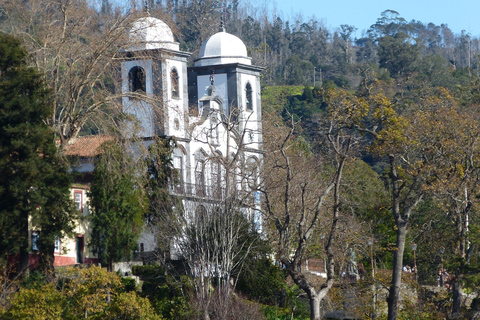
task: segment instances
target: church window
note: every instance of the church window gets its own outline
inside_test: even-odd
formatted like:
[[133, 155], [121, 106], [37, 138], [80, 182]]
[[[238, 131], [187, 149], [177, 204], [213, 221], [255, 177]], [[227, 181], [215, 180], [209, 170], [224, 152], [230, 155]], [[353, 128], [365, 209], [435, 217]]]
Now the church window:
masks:
[[205, 188], [205, 171], [204, 173], [205, 167], [205, 161], [203, 160], [198, 160], [196, 161], [195, 170], [195, 181], [196, 195], [201, 197], [205, 196], [206, 191]]
[[145, 72], [143, 68], [138, 66], [134, 66], [136, 67], [131, 68], [129, 72], [128, 79], [129, 77], [129, 88], [130, 92], [146, 92], [146, 76]]
[[183, 161], [182, 157], [176, 156], [174, 156], [173, 161], [174, 168], [177, 170], [178, 176], [178, 183], [176, 186], [176, 192], [178, 193], [182, 193], [183, 189]]
[[212, 194], [215, 199], [221, 199], [222, 197], [222, 193], [221, 172], [221, 167], [219, 161], [215, 159], [213, 159], [211, 163], [211, 184]]
[[249, 110], [253, 110], [253, 97], [252, 88], [250, 83], [247, 83], [246, 86], [245, 90], [246, 92], [246, 109]]
[[179, 76], [176, 68], [173, 68], [171, 72], [171, 79], [172, 97], [175, 98], [179, 98]]

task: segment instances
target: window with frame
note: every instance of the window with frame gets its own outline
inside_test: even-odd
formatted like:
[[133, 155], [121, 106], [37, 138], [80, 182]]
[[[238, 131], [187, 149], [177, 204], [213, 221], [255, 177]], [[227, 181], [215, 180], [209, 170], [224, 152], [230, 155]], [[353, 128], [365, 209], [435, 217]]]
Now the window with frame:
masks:
[[183, 181], [183, 160], [181, 156], [174, 156], [173, 159], [173, 165], [176, 170], [177, 170], [178, 174], [179, 182], [182, 183]]
[[39, 247], [40, 243], [39, 244], [40, 239], [40, 235], [38, 231], [32, 231], [31, 235], [31, 239], [32, 247], [31, 246], [32, 251], [39, 251]]
[[146, 76], [145, 72], [143, 68], [139, 66], [134, 66], [136, 67], [131, 68], [128, 75], [129, 83], [129, 91], [132, 92], [142, 93], [146, 92]]
[[178, 156], [174, 156], [173, 159], [173, 164], [178, 173], [178, 182], [176, 185], [176, 192], [181, 193], [183, 192], [183, 161], [182, 157]]
[[205, 167], [205, 161], [203, 160], [198, 160], [196, 161], [195, 170], [195, 184], [196, 192], [197, 196], [205, 196], [205, 171], [204, 173]]
[[81, 211], [79, 212], [83, 211], [83, 192], [81, 191], [74, 191], [74, 202], [76, 210]]
[[247, 83], [245, 88], [246, 94], [246, 109], [252, 111], [253, 109], [253, 92], [252, 87], [250, 83]]
[[61, 252], [61, 241], [59, 237], [57, 236], [56, 235], [54, 242], [54, 253], [60, 254]]
[[221, 167], [219, 162], [215, 159], [213, 159], [211, 163], [211, 186], [212, 194], [215, 199], [221, 199], [222, 197], [222, 193], [221, 172]]
[[175, 98], [179, 98], [179, 77], [178, 72], [176, 68], [172, 68], [171, 73], [171, 81], [172, 97]]

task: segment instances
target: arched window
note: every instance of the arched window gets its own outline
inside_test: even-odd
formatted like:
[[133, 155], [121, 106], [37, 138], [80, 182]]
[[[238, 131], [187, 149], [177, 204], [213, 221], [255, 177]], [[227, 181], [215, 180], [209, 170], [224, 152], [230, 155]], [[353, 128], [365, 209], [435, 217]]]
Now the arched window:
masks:
[[183, 175], [184, 177], [183, 161], [183, 157], [181, 156], [175, 155], [173, 158], [173, 163], [174, 167], [177, 171], [178, 175], [178, 179], [177, 183], [175, 187], [175, 191], [180, 194], [184, 194], [183, 184], [184, 180]]
[[196, 195], [202, 197], [204, 197], [206, 192], [205, 187], [205, 160], [201, 159], [197, 159], [195, 162], [195, 185]]
[[134, 66], [136, 67], [131, 68], [128, 75], [129, 81], [129, 88], [130, 92], [136, 92], [141, 91], [138, 93], [142, 92], [146, 92], [146, 76], [145, 72], [143, 68], [138, 66]]
[[221, 168], [220, 159], [218, 158], [213, 158], [215, 159], [211, 159], [210, 166], [211, 164], [211, 170], [210, 174], [211, 178], [210, 187], [212, 192], [212, 196], [216, 199], [223, 199], [224, 187], [223, 187], [221, 178], [222, 172]]
[[245, 88], [246, 94], [246, 109], [249, 110], [253, 110], [253, 105], [252, 88], [250, 83], [247, 83]]
[[249, 185], [249, 188], [253, 190], [257, 188], [258, 184], [258, 182], [259, 160], [255, 157], [249, 157], [248, 161], [247, 162], [246, 172], [245, 173], [248, 178], [247, 180]]
[[176, 68], [172, 68], [171, 75], [171, 79], [172, 97], [174, 98], [178, 98], [179, 96], [179, 76]]

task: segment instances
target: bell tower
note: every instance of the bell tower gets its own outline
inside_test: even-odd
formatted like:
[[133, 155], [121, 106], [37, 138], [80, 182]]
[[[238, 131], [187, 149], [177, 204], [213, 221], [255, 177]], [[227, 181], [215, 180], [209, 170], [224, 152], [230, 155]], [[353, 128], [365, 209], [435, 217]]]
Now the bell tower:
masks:
[[260, 77], [263, 68], [252, 65], [251, 59], [247, 54], [247, 48], [241, 39], [227, 32], [222, 26], [219, 32], [213, 35], [203, 43], [200, 49], [199, 56], [195, 61], [194, 67], [190, 68], [188, 73], [190, 110], [191, 114], [197, 109], [197, 115], [201, 108], [200, 100], [207, 95], [211, 82], [210, 77], [214, 74], [216, 95], [223, 100], [222, 117], [238, 124], [239, 132], [248, 131], [246, 143], [254, 153], [262, 149]]
[[132, 116], [128, 123], [126, 137], [135, 135], [143, 139], [149, 140], [157, 136], [182, 136], [185, 128], [185, 115], [188, 108], [187, 95], [187, 59], [190, 54], [179, 50], [179, 44], [174, 41], [173, 33], [166, 23], [158, 19], [150, 17], [144, 17], [135, 21], [130, 32], [130, 48], [125, 53], [125, 58], [122, 64], [122, 103], [124, 112]]

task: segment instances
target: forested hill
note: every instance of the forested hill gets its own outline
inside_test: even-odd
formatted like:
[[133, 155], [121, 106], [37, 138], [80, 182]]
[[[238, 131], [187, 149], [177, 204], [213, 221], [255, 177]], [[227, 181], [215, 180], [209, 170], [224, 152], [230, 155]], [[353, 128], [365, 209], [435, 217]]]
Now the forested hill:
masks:
[[[375, 85], [376, 90], [382, 90], [396, 105], [405, 105], [424, 95], [425, 89], [443, 87], [454, 93], [460, 103], [471, 104], [477, 95], [480, 58], [480, 39], [465, 32], [456, 35], [447, 26], [413, 20], [408, 22], [397, 12], [387, 9], [360, 38], [354, 38], [358, 33], [354, 25], [342, 25], [330, 30], [314, 18], [303, 19], [299, 14], [294, 21], [287, 20], [264, 7], [255, 6], [253, 0], [132, 0], [128, 1], [108, 0], [95, 1], [87, 0], [68, 1], [44, 0], [28, 1], [21, 5], [5, 0], [0, 0], [0, 31], [18, 37], [31, 55], [33, 65], [43, 74], [52, 90], [58, 119], [52, 119], [50, 123], [64, 145], [79, 134], [103, 132], [103, 128], [115, 122], [113, 118], [98, 116], [106, 105], [112, 108], [121, 108], [110, 96], [118, 85], [117, 55], [128, 46], [127, 31], [138, 17], [148, 15], [159, 18], [170, 26], [181, 49], [192, 53], [190, 63], [196, 58], [203, 42], [219, 30], [221, 20], [227, 31], [240, 37], [246, 44], [253, 64], [265, 67], [261, 82], [264, 87], [281, 86], [301, 86], [296, 92], [284, 91], [282, 97], [299, 95], [306, 84], [311, 88], [340, 88], [355, 91], [361, 96]], [[298, 109], [303, 120], [318, 110], [307, 109], [305, 114], [297, 108], [305, 102], [289, 99], [290, 109]], [[263, 107], [273, 108], [267, 101]], [[314, 99], [319, 92], [314, 90]], [[120, 8], [119, 3], [128, 5]]]
[[[227, 31], [241, 38], [246, 44], [254, 64], [266, 67], [263, 80], [263, 85], [317, 85], [328, 79], [341, 87], [356, 87], [367, 68], [384, 68], [389, 72], [383, 76], [397, 78], [406, 75], [421, 74], [421, 81], [428, 80], [436, 86], [451, 86], [461, 81], [465, 73], [478, 72], [479, 65], [480, 39], [465, 32], [454, 34], [447, 24], [436, 25], [427, 21], [406, 21], [397, 11], [385, 10], [376, 21], [372, 21], [369, 30], [359, 38], [354, 38], [356, 27], [352, 25], [341, 25], [333, 29], [329, 29], [316, 19], [297, 16], [294, 21], [285, 20], [261, 7], [255, 7], [252, 1], [227, 0], [179, 1], [168, 0], [158, 1], [150, 0], [150, 14], [168, 22], [173, 28], [183, 50], [193, 52], [194, 59], [203, 41], [218, 30], [220, 20], [225, 20], [225, 26]], [[115, 12], [110, 4], [114, 0], [103, 0], [103, 13]]]

